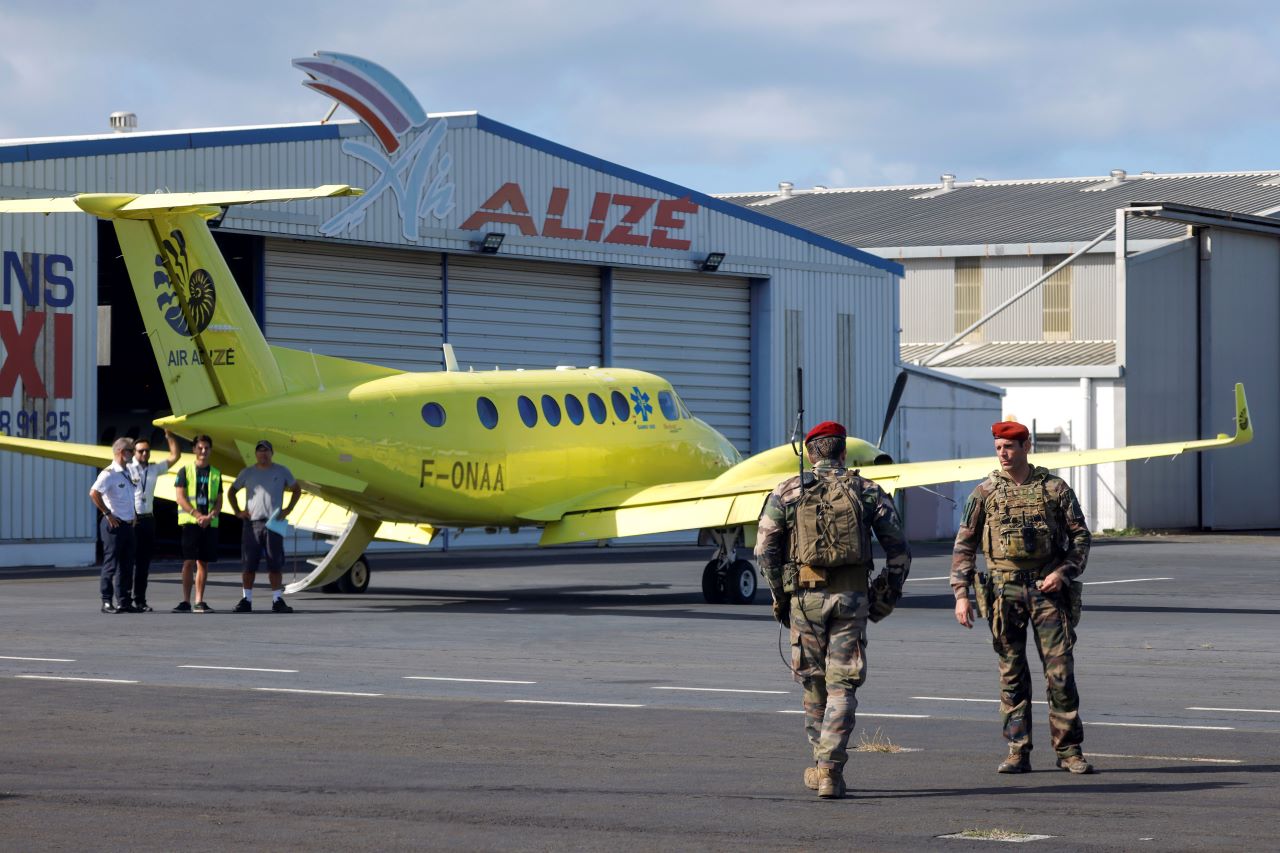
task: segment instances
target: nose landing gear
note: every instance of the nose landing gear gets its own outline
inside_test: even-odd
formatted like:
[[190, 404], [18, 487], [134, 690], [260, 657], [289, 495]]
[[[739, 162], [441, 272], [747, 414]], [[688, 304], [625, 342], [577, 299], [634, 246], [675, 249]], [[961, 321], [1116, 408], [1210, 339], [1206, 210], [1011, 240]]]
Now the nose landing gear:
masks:
[[736, 550], [742, 538], [742, 528], [706, 530], [714, 541], [717, 549], [715, 556], [704, 568], [702, 578], [702, 588], [704, 599], [707, 603], [749, 604], [753, 603], [758, 585], [756, 573], [751, 561], [736, 558]]

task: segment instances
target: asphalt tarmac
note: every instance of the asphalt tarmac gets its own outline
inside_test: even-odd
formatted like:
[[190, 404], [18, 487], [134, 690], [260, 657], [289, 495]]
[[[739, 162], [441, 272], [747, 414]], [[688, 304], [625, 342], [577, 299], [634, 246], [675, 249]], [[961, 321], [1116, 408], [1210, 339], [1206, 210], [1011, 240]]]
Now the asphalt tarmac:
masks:
[[[945, 545], [918, 545], [907, 596], [892, 617], [870, 629], [869, 682], [859, 693], [858, 741], [890, 742], [902, 752], [857, 752], [849, 764], [850, 798], [821, 802], [800, 783], [808, 755], [799, 712], [800, 692], [781, 661], [764, 590], [754, 606], [706, 605], [699, 590], [706, 550], [626, 548], [375, 556], [373, 582], [365, 596], [293, 595], [294, 614], [273, 614], [260, 580], [254, 614], [231, 614], [240, 592], [236, 566], [222, 563], [209, 588], [214, 614], [170, 614], [180, 589], [171, 565], [152, 577], [152, 614], [100, 615], [94, 573], [0, 569], [0, 705], [6, 721], [0, 754], [0, 850], [502, 850], [979, 849], [995, 842], [943, 836], [972, 831], [1052, 836], [1028, 843], [1045, 850], [1275, 850], [1280, 815], [1280, 538], [1271, 535], [1099, 539], [1090, 560], [1077, 656], [1086, 750], [1101, 772], [1077, 777], [1054, 768], [1043, 705], [1036, 705], [1034, 773], [1002, 777], [995, 658], [982, 627], [966, 632], [952, 617]], [[1038, 665], [1032, 664], [1037, 699], [1044, 698]]]

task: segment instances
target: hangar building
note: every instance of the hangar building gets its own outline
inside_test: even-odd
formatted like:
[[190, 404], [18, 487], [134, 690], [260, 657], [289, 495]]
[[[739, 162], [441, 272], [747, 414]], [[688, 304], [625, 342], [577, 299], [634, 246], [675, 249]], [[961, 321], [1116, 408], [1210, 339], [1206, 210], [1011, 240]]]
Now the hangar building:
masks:
[[[901, 262], [902, 361], [1005, 388], [1004, 413], [1035, 427], [1038, 450], [1079, 449], [1212, 436], [1233, 430], [1232, 384], [1243, 381], [1258, 430], [1252, 445], [1227, 451], [1066, 471], [1094, 527], [1256, 529], [1280, 527], [1280, 480], [1266, 472], [1280, 471], [1280, 218], [1280, 172], [1139, 174], [1115, 170], [1106, 176], [1039, 180], [959, 181], [949, 174], [931, 185], [799, 190], [784, 182], [776, 192], [726, 195], [725, 199]], [[938, 349], [989, 313], [1042, 278], [1042, 282], [941, 354]], [[1084, 254], [1060, 269], [1056, 267], [1080, 250]]]
[[[218, 240], [269, 341], [282, 346], [413, 370], [440, 369], [442, 341], [453, 344], [463, 369], [612, 365], [650, 370], [672, 380], [693, 413], [722, 431], [744, 454], [785, 442], [796, 406], [795, 366], [804, 365], [807, 420], [840, 419], [862, 436], [878, 436], [898, 362], [898, 282], [902, 266], [755, 210], [663, 181], [470, 112], [433, 115], [394, 138], [357, 121], [0, 142], [0, 195], [13, 198], [93, 192], [203, 191], [349, 184], [369, 190], [362, 198], [232, 208], [217, 227]], [[111, 229], [84, 215], [0, 216], [4, 272], [0, 390], [0, 433], [96, 444], [151, 430], [149, 421], [168, 408]], [[0, 564], [83, 564], [93, 561], [95, 526], [86, 493], [93, 476], [88, 469], [5, 453], [0, 462]], [[895, 428], [885, 446], [896, 455], [900, 442]]]

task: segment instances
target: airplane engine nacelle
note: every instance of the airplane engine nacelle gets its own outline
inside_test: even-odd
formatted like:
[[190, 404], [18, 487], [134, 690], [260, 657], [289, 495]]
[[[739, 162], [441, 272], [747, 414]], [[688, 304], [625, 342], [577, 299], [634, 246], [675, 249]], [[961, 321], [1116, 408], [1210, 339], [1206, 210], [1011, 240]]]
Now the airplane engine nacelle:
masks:
[[[799, 473], [799, 460], [790, 444], [778, 446], [751, 456], [719, 475], [714, 482], [717, 487], [745, 482], [766, 475], [774, 476]], [[851, 436], [846, 439], [846, 466], [852, 469], [892, 463], [891, 456], [863, 439]], [[812, 468], [806, 459], [804, 465], [806, 469]]]

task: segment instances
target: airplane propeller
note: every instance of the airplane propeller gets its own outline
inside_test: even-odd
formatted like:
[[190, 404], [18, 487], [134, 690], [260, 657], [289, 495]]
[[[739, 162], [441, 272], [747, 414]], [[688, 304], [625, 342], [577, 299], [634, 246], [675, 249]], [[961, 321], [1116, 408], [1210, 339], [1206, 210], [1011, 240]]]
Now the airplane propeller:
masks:
[[880, 437], [875, 446], [878, 450], [883, 444], [902, 397], [908, 377], [908, 373], [904, 370], [899, 372], [894, 384], [890, 397]]

